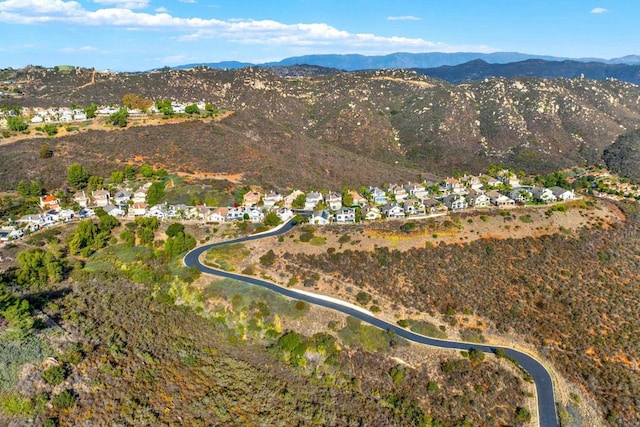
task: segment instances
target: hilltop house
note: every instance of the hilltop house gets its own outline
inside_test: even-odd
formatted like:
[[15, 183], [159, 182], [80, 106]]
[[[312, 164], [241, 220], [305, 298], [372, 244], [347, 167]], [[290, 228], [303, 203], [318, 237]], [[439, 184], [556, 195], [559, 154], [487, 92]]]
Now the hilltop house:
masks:
[[550, 203], [556, 201], [556, 197], [550, 189], [543, 187], [533, 187], [531, 191], [535, 200], [544, 203]]
[[411, 216], [426, 215], [426, 208], [423, 202], [416, 200], [408, 200], [404, 202], [404, 210], [407, 216]]
[[497, 191], [493, 190], [486, 193], [489, 198], [491, 203], [499, 208], [504, 208], [511, 207], [515, 206], [515, 201], [509, 197], [505, 196]]
[[367, 220], [376, 220], [381, 219], [382, 216], [379, 208], [374, 206], [373, 207], [367, 208], [365, 210], [364, 215], [364, 219]]
[[146, 215], [149, 209], [148, 205], [144, 202], [134, 202], [134, 203], [129, 210], [129, 215], [132, 216], [142, 216]]
[[408, 195], [408, 194], [407, 190], [402, 186], [393, 184], [389, 186], [388, 190], [393, 196], [395, 198], [396, 202], [400, 203], [407, 199]]
[[449, 210], [454, 211], [466, 209], [469, 205], [466, 199], [463, 195], [457, 194], [453, 194], [443, 198], [442, 201]]
[[109, 191], [105, 190], [97, 190], [92, 192], [92, 196], [94, 203], [95, 206], [101, 207], [105, 207], [110, 204], [110, 195]]
[[556, 186], [550, 188], [551, 191], [554, 196], [557, 200], [573, 200], [576, 198], [575, 194], [573, 190], [569, 190]]
[[336, 223], [343, 224], [351, 223], [355, 223], [356, 221], [356, 212], [354, 208], [344, 208], [339, 210], [336, 214]]
[[113, 197], [113, 201], [118, 204], [127, 204], [131, 198], [132, 194], [131, 192], [125, 189], [117, 191]]
[[53, 195], [47, 195], [39, 198], [40, 202], [40, 206], [43, 211], [51, 211], [49, 210], [59, 211], [61, 208], [59, 199]]
[[275, 191], [272, 191], [268, 193], [263, 197], [263, 204], [266, 209], [270, 208], [274, 206], [278, 203], [282, 201], [283, 201], [283, 197], [279, 192]]
[[488, 196], [484, 192], [472, 189], [471, 189], [467, 195], [467, 199], [469, 203], [469, 206], [476, 208], [487, 208], [490, 204], [490, 200]]
[[509, 195], [511, 199], [515, 200], [516, 202], [525, 203], [529, 202], [533, 200], [533, 195], [531, 191], [530, 187], [520, 187], [512, 190]]
[[291, 194], [287, 195], [284, 199], [284, 206], [291, 209], [294, 201], [299, 196], [304, 194], [302, 191], [298, 190], [294, 190]]
[[377, 187], [370, 187], [369, 190], [373, 203], [379, 205], [383, 205], [387, 203], [387, 197], [385, 192], [379, 188]]
[[323, 197], [321, 193], [319, 192], [312, 191], [306, 194], [305, 209], [306, 210], [313, 210], [317, 205], [323, 201]]
[[381, 208], [381, 212], [388, 218], [403, 218], [405, 217], [405, 213], [404, 209], [400, 206], [395, 204], [391, 205], [392, 204], [387, 204]]
[[426, 199], [428, 196], [428, 192], [424, 186], [420, 184], [417, 184], [409, 182], [404, 187], [405, 191], [412, 197], [422, 200]]
[[342, 195], [336, 192], [329, 192], [325, 198], [325, 204], [332, 210], [337, 211], [341, 209], [342, 207]]
[[331, 213], [328, 210], [324, 209], [325, 210], [316, 211], [313, 213], [309, 221], [311, 224], [322, 225], [326, 225], [330, 224], [332, 217]]
[[257, 206], [260, 202], [262, 196], [260, 192], [256, 191], [251, 191], [246, 193], [243, 197], [243, 206], [249, 208]]
[[349, 193], [352, 197], [354, 206], [358, 206], [362, 207], [366, 206], [367, 202], [367, 199], [360, 194], [354, 190], [349, 191]]
[[221, 223], [226, 221], [229, 210], [228, 208], [224, 207], [217, 207], [210, 213], [206, 219], [207, 219], [207, 221], [215, 222], [219, 222]]

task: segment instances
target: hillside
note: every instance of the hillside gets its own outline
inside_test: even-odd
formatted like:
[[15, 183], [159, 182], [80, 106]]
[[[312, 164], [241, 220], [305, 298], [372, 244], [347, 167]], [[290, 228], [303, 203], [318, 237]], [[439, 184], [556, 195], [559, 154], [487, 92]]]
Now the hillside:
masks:
[[562, 61], [551, 61], [539, 59], [534, 59], [504, 64], [493, 64], [480, 59], [457, 65], [415, 69], [420, 73], [435, 78], [441, 79], [455, 84], [488, 78], [502, 77], [507, 78], [532, 77], [541, 78], [566, 78], [570, 79], [581, 78], [600, 80], [613, 78], [619, 80], [635, 84], [640, 84], [640, 64], [610, 64], [598, 62], [586, 62], [566, 60]]
[[[346, 227], [314, 230], [317, 239], [327, 243], [318, 248], [278, 243], [252, 252], [256, 258], [272, 247], [279, 255], [278, 262], [265, 273], [286, 283], [292, 277], [310, 287], [319, 283], [324, 292], [358, 301], [363, 292], [392, 314], [402, 313], [419, 319], [426, 312], [450, 332], [452, 327], [489, 334], [509, 342], [525, 340], [564, 377], [571, 382], [571, 393], [595, 398], [599, 406], [598, 412], [614, 425], [639, 425], [640, 348], [638, 340], [640, 329], [637, 270], [640, 253], [639, 211], [636, 203], [623, 204], [625, 222], [609, 221], [600, 217], [604, 209], [617, 210], [589, 202], [569, 209], [582, 209], [582, 219], [562, 218], [571, 213], [534, 211], [525, 216], [520, 212], [510, 215], [472, 214], [456, 219], [416, 221], [413, 231], [403, 232], [399, 223], [387, 222], [363, 228]], [[600, 425], [587, 417], [587, 425]], [[572, 398], [574, 407], [581, 402], [579, 398]]]
[[[334, 73], [293, 78], [279, 77], [263, 67], [225, 71], [200, 67], [195, 69], [123, 74], [101, 73], [79, 69], [67, 72], [35, 68], [10, 72], [5, 70], [2, 77], [18, 81], [23, 94], [6, 101], [26, 106], [109, 104], [120, 103], [126, 93], [135, 93], [153, 99], [169, 98], [187, 101], [206, 100], [236, 113], [218, 125], [183, 124], [157, 129], [130, 129], [117, 133], [117, 143], [127, 148], [127, 157], [112, 151], [115, 134], [90, 134], [57, 138], [54, 144], [66, 148], [57, 151], [55, 155], [74, 156], [85, 143], [104, 167], [117, 160], [128, 162], [136, 155], [146, 157], [154, 155], [145, 144], [160, 146], [167, 140], [175, 143], [176, 151], [167, 164], [172, 168], [180, 162], [175, 153], [209, 167], [218, 167], [222, 155], [224, 170], [259, 175], [288, 176], [288, 180], [274, 179], [276, 185], [292, 185], [291, 164], [301, 165], [295, 171], [313, 178], [326, 177], [315, 184], [383, 182], [388, 179], [397, 180], [429, 172], [445, 175], [458, 171], [478, 172], [491, 163], [507, 164], [533, 173], [598, 162], [604, 150], [622, 133], [636, 129], [640, 124], [640, 87], [612, 80], [598, 81], [583, 79], [494, 79], [461, 85], [454, 85], [409, 71], [397, 70], [354, 73]], [[17, 169], [8, 169], [7, 165], [35, 161], [25, 142], [3, 151], [2, 174], [10, 178]], [[353, 170], [366, 165], [370, 171], [362, 174]], [[104, 137], [109, 144], [94, 144]], [[50, 162], [69, 163], [67, 158]]]
[[627, 177], [636, 184], [640, 184], [640, 129], [626, 134], [619, 136], [614, 143], [605, 150], [603, 158], [608, 168], [613, 171], [621, 174]]

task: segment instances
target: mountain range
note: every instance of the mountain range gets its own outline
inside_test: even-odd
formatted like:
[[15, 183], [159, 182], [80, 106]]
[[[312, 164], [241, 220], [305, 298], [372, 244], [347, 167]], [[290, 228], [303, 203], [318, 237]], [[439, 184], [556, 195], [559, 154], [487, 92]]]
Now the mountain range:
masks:
[[538, 60], [559, 62], [569, 60], [579, 62], [596, 62], [604, 64], [619, 64], [640, 65], [640, 55], [628, 55], [623, 57], [610, 59], [592, 58], [575, 58], [557, 57], [545, 55], [535, 55], [513, 52], [478, 53], [474, 52], [442, 53], [396, 53], [380, 56], [368, 56], [356, 54], [349, 54], [341, 55], [337, 54], [309, 55], [286, 58], [280, 61], [261, 63], [253, 63], [233, 61], [227, 61], [211, 63], [193, 63], [172, 67], [176, 69], [185, 69], [197, 66], [205, 66], [217, 69], [233, 69], [251, 66], [275, 66], [312, 65], [349, 71], [377, 69], [414, 68], [431, 68], [445, 66], [454, 66], [477, 60], [481, 60], [490, 64], [503, 64], [534, 59]]

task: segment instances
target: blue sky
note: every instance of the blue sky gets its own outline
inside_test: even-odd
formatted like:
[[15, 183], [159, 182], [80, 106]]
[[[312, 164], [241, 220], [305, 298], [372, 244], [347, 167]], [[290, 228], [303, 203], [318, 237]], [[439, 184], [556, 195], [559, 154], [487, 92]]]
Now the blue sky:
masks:
[[234, 60], [249, 62], [268, 62], [299, 55], [329, 53], [354, 53], [374, 55], [402, 52], [512, 51], [569, 57], [593, 57], [610, 58], [640, 53], [640, 30], [636, 22], [640, 14], [640, 0], [451, 0], [277, 0], [91, 0], [79, 1], [57, 0], [0, 0], [0, 67], [22, 67], [28, 64], [51, 66], [64, 64], [118, 70], [146, 70], [167, 65]]

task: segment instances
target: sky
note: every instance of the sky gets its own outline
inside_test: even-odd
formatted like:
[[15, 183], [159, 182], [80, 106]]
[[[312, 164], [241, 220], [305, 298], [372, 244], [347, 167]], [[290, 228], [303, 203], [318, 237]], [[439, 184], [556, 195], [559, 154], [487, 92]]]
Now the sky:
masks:
[[0, 68], [9, 67], [71, 65], [121, 71], [142, 71], [165, 66], [235, 60], [254, 63], [275, 61], [294, 56], [313, 54], [345, 54], [382, 55], [397, 52], [488, 52], [505, 51], [576, 58], [591, 57], [607, 59], [640, 53], [640, 27], [636, 24], [640, 13], [640, 1], [634, 0], [265, 0], [0, 0]]

